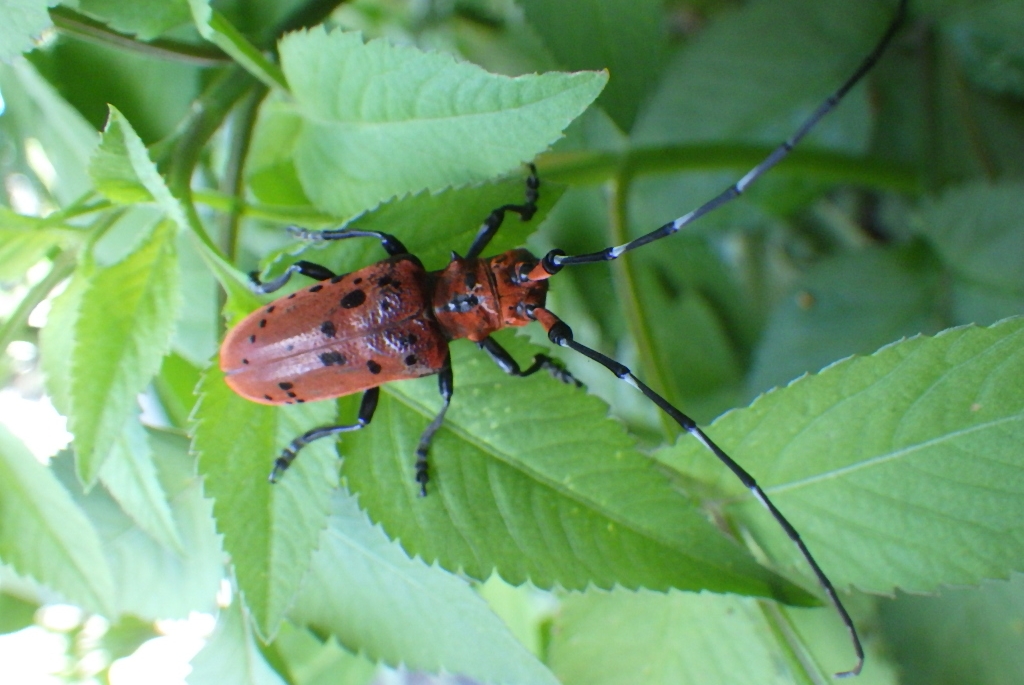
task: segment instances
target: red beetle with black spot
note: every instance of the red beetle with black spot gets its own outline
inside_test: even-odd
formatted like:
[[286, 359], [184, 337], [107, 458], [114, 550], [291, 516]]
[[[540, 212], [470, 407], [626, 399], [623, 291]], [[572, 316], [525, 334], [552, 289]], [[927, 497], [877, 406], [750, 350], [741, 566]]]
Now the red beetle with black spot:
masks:
[[750, 474], [720, 448], [687, 416], [642, 382], [624, 365], [575, 341], [571, 329], [546, 308], [547, 279], [566, 266], [613, 260], [632, 250], [671, 235], [693, 221], [739, 196], [747, 187], [774, 166], [827, 114], [876, 62], [895, 33], [906, 9], [906, 0], [900, 0], [898, 12], [874, 50], [848, 80], [820, 106], [793, 135], [746, 175], [702, 206], [629, 243], [574, 257], [554, 249], [540, 260], [526, 250], [512, 250], [490, 258], [479, 258], [510, 210], [526, 221], [535, 214], [539, 183], [532, 164], [524, 203], [496, 208], [485, 221], [464, 258], [454, 254], [446, 269], [429, 273], [395, 236], [381, 232], [338, 229], [319, 232], [291, 229], [307, 240], [378, 239], [390, 258], [353, 273], [339, 276], [320, 265], [300, 260], [274, 281], [258, 286], [259, 292], [275, 292], [297, 273], [317, 279], [320, 283], [275, 301], [247, 317], [227, 335], [220, 352], [221, 365], [231, 389], [254, 402], [276, 405], [327, 399], [364, 391], [356, 423], [314, 429], [293, 440], [277, 459], [270, 477], [275, 481], [310, 441], [367, 426], [373, 417], [382, 383], [438, 374], [443, 407], [423, 433], [416, 451], [415, 478], [425, 496], [428, 479], [427, 455], [432, 438], [441, 425], [453, 394], [453, 378], [447, 342], [460, 338], [472, 339], [509, 375], [528, 376], [544, 368], [565, 383], [577, 382], [556, 361], [539, 354], [525, 371], [490, 335], [501, 328], [540, 322], [552, 343], [584, 354], [639, 390], [725, 464], [768, 510], [797, 547], [848, 628], [858, 657], [855, 668], [841, 675], [859, 673], [864, 655], [854, 624], [833, 587], [797, 533]]

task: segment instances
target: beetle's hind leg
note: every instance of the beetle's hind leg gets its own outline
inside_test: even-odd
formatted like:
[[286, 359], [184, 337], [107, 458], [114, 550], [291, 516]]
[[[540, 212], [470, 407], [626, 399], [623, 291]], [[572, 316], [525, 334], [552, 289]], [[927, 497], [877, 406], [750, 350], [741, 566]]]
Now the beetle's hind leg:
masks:
[[326, 426], [313, 429], [294, 439], [275, 461], [274, 466], [269, 478], [270, 483], [276, 483], [284, 471], [288, 469], [300, 450], [312, 441], [340, 433], [360, 430], [369, 424], [377, 407], [379, 396], [379, 387], [374, 387], [364, 393], [359, 409], [356, 423], [347, 425]]

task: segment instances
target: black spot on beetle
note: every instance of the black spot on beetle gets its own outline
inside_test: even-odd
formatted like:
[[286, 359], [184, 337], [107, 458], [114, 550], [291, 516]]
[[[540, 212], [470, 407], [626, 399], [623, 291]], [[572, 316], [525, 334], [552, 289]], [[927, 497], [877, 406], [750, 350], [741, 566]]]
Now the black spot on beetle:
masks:
[[293, 351], [295, 345], [289, 344], [286, 347], [286, 351], [291, 352], [289, 351]]
[[414, 355], [408, 355], [404, 361], [407, 366], [411, 366], [417, 364], [417, 357]]
[[275, 311], [275, 307], [274, 305], [270, 305], [266, 310], [266, 313], [269, 314], [273, 313], [274, 309]]
[[415, 345], [418, 341], [418, 337], [414, 334], [408, 334], [407, 339], [409, 345], [411, 346]]
[[393, 283], [393, 279], [390, 276], [386, 275], [379, 279], [377, 283], [379, 287], [385, 287]]
[[249, 364], [249, 360], [244, 358], [241, 361], [243, 365], [247, 365]]
[[273, 401], [273, 398], [270, 396], [266, 394], [265, 393], [264, 398], [269, 401]]
[[250, 335], [249, 339], [250, 343], [255, 343], [256, 339], [256, 337], [253, 333], [253, 335]]
[[362, 305], [366, 299], [366, 295], [364, 291], [359, 289], [350, 292], [343, 297], [340, 302], [341, 308], [350, 309]]
[[288, 382], [280, 382], [278, 385], [280, 389], [287, 391], [291, 390], [294, 386], [292, 383]]
[[259, 328], [263, 328], [266, 326], [267, 320], [265, 319], [261, 319], [258, 324]]
[[356, 285], [360, 284], [363, 280], [361, 277], [359, 278], [354, 279], [353, 283]]
[[297, 293], [294, 293], [294, 292], [289, 295], [288, 295], [287, 299], [292, 299], [296, 297]]
[[309, 288], [309, 292], [314, 293], [318, 292], [323, 289], [323, 284], [319, 284]]
[[324, 366], [343, 365], [346, 363], [346, 358], [340, 352], [334, 351], [320, 353], [319, 357]]
[[299, 398], [300, 399], [296, 399], [296, 403], [302, 404], [300, 403], [305, 403], [306, 400]]
[[325, 336], [329, 338], [334, 338], [336, 334], [336, 329], [335, 325], [332, 321], [328, 320], [322, 323], [320, 329]]
[[367, 367], [371, 374], [376, 375], [380, 373], [382, 369], [381, 365], [373, 360], [369, 360], [367, 363]]
[[343, 280], [345, 277], [345, 275], [336, 275], [330, 279], [330, 283], [332, 284], [336, 284]]
[[289, 398], [293, 398], [293, 399], [297, 397], [296, 393], [289, 391], [287, 394]]

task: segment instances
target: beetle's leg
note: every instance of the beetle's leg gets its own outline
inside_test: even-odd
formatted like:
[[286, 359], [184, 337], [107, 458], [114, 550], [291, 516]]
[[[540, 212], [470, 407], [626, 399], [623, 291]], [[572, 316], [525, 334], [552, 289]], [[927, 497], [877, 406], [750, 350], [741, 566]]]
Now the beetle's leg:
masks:
[[292, 463], [301, 449], [312, 441], [340, 433], [359, 430], [369, 424], [377, 407], [379, 396], [379, 386], [367, 390], [364, 394], [359, 409], [356, 423], [348, 425], [325, 426], [311, 430], [294, 439], [275, 461], [274, 466], [269, 478], [271, 483], [276, 483], [280, 476]]
[[289, 281], [293, 274], [298, 273], [317, 280], [325, 280], [335, 277], [335, 273], [323, 266], [305, 260], [301, 260], [291, 265], [281, 276], [262, 284], [258, 277], [258, 271], [250, 274], [253, 284], [253, 289], [257, 292], [262, 294], [271, 293], [281, 288]]
[[496, 341], [492, 337], [488, 337], [477, 343], [505, 373], [512, 376], [523, 377], [529, 376], [540, 370], [545, 370], [554, 378], [566, 384], [573, 384], [581, 388], [583, 384], [572, 376], [559, 361], [542, 354], [536, 354], [531, 365], [525, 370], [521, 370], [518, 364], [510, 354]]
[[535, 166], [531, 162], [529, 166], [530, 173], [526, 180], [525, 202], [521, 205], [507, 204], [492, 211], [479, 230], [467, 253], [466, 258], [476, 258], [484, 250], [498, 230], [503, 221], [505, 212], [510, 211], [518, 213], [522, 221], [529, 221], [537, 211], [536, 203], [539, 198], [539, 180]]
[[796, 530], [751, 475], [729, 456], [702, 431], [692, 419], [679, 410], [633, 375], [629, 368], [606, 355], [575, 342], [571, 329], [554, 314], [542, 308], [535, 308], [534, 317], [544, 326], [552, 343], [572, 349], [602, 365], [622, 380], [636, 388], [667, 414], [681, 427], [693, 436], [718, 458], [743, 484], [768, 511], [798, 549], [810, 567], [849, 632], [857, 657], [855, 667], [849, 671], [835, 674], [839, 677], [859, 674], [864, 660], [864, 651], [852, 619], [842, 603], [833, 585], [818, 564]]
[[422, 434], [416, 450], [417, 459], [415, 465], [415, 481], [420, 484], [420, 496], [426, 496], [426, 485], [429, 479], [427, 458], [432, 438], [442, 424], [450, 403], [453, 392], [453, 376], [450, 358], [447, 358], [439, 373], [438, 385], [443, 404], [440, 411]]
[[375, 231], [340, 229], [334, 229], [315, 231], [296, 226], [289, 226], [288, 231], [297, 238], [313, 242], [364, 237], [375, 238], [379, 240], [382, 246], [389, 255], [394, 256], [410, 253], [400, 240], [391, 234]]

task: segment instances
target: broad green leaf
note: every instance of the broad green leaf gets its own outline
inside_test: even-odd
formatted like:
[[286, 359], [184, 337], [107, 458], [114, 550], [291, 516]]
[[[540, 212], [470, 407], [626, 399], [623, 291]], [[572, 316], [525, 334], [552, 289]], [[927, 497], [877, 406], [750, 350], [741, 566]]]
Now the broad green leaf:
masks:
[[303, 122], [295, 150], [295, 162], [304, 190], [318, 207], [338, 216], [350, 216], [397, 195], [476, 182], [503, 174], [536, 155], [561, 136], [562, 130], [596, 98], [608, 77], [599, 73], [529, 75], [516, 78], [493, 75], [441, 53], [429, 53], [377, 39], [364, 44], [360, 35], [316, 28], [287, 35], [280, 45], [282, 64]]
[[110, 568], [103, 554], [96, 531], [49, 469], [40, 464], [6, 428], [0, 425], [0, 558], [19, 573], [32, 577], [61, 594], [68, 600], [92, 611], [113, 615], [114, 587]]
[[116, 440], [108, 458], [104, 461], [99, 473], [100, 480], [111, 496], [139, 528], [163, 546], [180, 554], [185, 550], [153, 461], [154, 454], [148, 442], [145, 430], [138, 422], [128, 421], [123, 432]]
[[143, 41], [149, 41], [170, 30], [188, 23], [190, 18], [188, 3], [184, 0], [136, 0], [126, 3], [119, 0], [79, 0], [77, 4], [80, 11], [97, 18], [119, 32], [133, 34]]
[[[663, 74], [659, 88], [638, 117], [633, 133], [634, 142], [645, 145], [714, 140], [744, 141], [776, 144], [790, 135], [797, 124], [854, 70], [891, 18], [891, 8], [880, 2], [843, 3], [814, 0], [777, 0], [773, 2], [750, 3], [733, 12], [724, 13], [675, 56]], [[845, 150], [862, 150], [872, 123], [862, 90], [849, 95], [842, 108], [822, 121], [810, 138], [818, 143]]]
[[[550, 664], [563, 685], [626, 685], [639, 682], [651, 685], [730, 685], [738, 683], [781, 685], [807, 681], [800, 664], [786, 646], [777, 643], [771, 621], [757, 602], [743, 598], [673, 592], [663, 595], [644, 591], [633, 593], [617, 590], [610, 593], [594, 592], [566, 597], [553, 625]], [[894, 682], [876, 677], [869, 669], [861, 678], [869, 684]], [[828, 682], [830, 673], [824, 669], [814, 674], [822, 682]]]
[[[751, 407], [731, 412], [714, 423], [707, 432], [730, 454], [750, 470], [801, 535], [836, 585], [889, 594], [895, 587], [915, 592], [934, 591], [939, 585], [976, 583], [985, 578], [1004, 578], [1024, 564], [1024, 534], [1019, 524], [1024, 514], [1024, 462], [1020, 448], [1024, 435], [1024, 319], [1017, 317], [987, 328], [969, 327], [947, 330], [933, 338], [917, 337], [887, 346], [870, 357], [848, 359], [759, 398]], [[743, 495], [743, 488], [721, 473], [704, 452], [685, 439], [655, 455], [660, 461], [711, 484], [732, 502], [730, 507], [770, 550], [772, 556], [807, 574], [794, 549], [758, 505]]]
[[145, 146], [123, 115], [111, 105], [109, 109], [109, 117], [99, 146], [91, 159], [89, 171], [97, 190], [114, 202], [122, 204], [155, 203], [180, 227], [188, 228], [181, 205], [171, 194], [151, 159]]
[[17, 215], [0, 206], [0, 281], [9, 282], [16, 281], [22, 278], [27, 270], [46, 256], [49, 251], [61, 242], [59, 234], [42, 229], [13, 228]]
[[1010, 95], [1017, 98], [1024, 97], [1024, 50], [1019, 39], [1024, 31], [1024, 9], [1018, 3], [989, 1], [975, 3], [972, 14], [962, 13], [943, 22], [942, 30], [958, 55], [965, 76], [979, 86], [993, 93]]
[[275, 486], [267, 482], [270, 470], [281, 449], [304, 431], [334, 422], [335, 404], [328, 402], [277, 409], [246, 400], [234, 394], [224, 383], [222, 371], [215, 365], [206, 372], [199, 388], [200, 399], [194, 414], [193, 449], [199, 456], [199, 465], [207, 495], [213, 498], [217, 530], [223, 536], [225, 550], [231, 555], [239, 590], [263, 637], [272, 637], [297, 590], [327, 519], [330, 492], [337, 484], [337, 455], [331, 440], [322, 440], [303, 448], [300, 457]]
[[48, 189], [61, 204], [70, 204], [92, 188], [87, 172], [88, 161], [99, 139], [94, 128], [38, 72], [27, 60], [20, 60], [11, 66], [0, 64], [0, 90], [3, 94], [5, 109], [0, 125], [11, 137], [22, 140], [36, 138], [56, 172], [53, 185]]
[[83, 269], [79, 269], [72, 275], [64, 291], [53, 300], [47, 319], [47, 325], [40, 331], [41, 367], [45, 376], [47, 390], [56, 409], [64, 416], [70, 416], [73, 412], [71, 405], [72, 357], [75, 344], [74, 332], [81, 313], [83, 297], [89, 287], [89, 280]]
[[39, 605], [25, 600], [12, 594], [0, 591], [0, 635], [18, 631], [34, 624], [35, 613], [39, 609]]
[[353, 654], [341, 648], [333, 638], [323, 641], [313, 636], [309, 631], [292, 627], [290, 623], [285, 623], [273, 644], [274, 651], [287, 665], [288, 673], [295, 685], [370, 685], [375, 681], [379, 668], [365, 657]]
[[285, 685], [285, 681], [268, 664], [261, 653], [241, 604], [237, 599], [232, 605], [220, 611], [216, 628], [202, 649], [191, 661], [192, 669], [186, 679], [187, 685]]
[[775, 307], [755, 354], [753, 367], [747, 379], [748, 397], [786, 383], [805, 373], [818, 371], [835, 360], [854, 354], [870, 353], [891, 341], [918, 333], [934, 333], [948, 325], [944, 312], [943, 272], [933, 253], [921, 243], [883, 249], [870, 249], [823, 259], [805, 272], [795, 283], [791, 293]]
[[410, 560], [397, 543], [389, 541], [380, 529], [370, 525], [354, 498], [338, 490], [332, 498], [332, 514], [290, 616], [297, 623], [336, 637], [349, 650], [395, 666], [435, 673], [457, 673], [482, 683], [558, 683], [550, 672], [519, 643], [466, 582], [442, 570], [429, 567], [419, 560]]
[[953, 187], [934, 200], [926, 204], [917, 222], [919, 232], [933, 244], [941, 257], [958, 278], [970, 283], [990, 287], [1024, 298], [1024, 271], [1021, 267], [1019, 256], [1024, 250], [1024, 183], [1006, 181], [995, 185], [979, 182]]
[[137, 250], [120, 262], [108, 267], [97, 267], [81, 295], [81, 306], [74, 326], [71, 362], [71, 412], [69, 428], [76, 438], [75, 447], [79, 475], [85, 483], [91, 484], [127, 421], [136, 414], [136, 395], [144, 389], [158, 370], [163, 356], [169, 349], [179, 302], [177, 263], [175, 257], [175, 230], [173, 224], [163, 220]]
[[624, 132], [630, 130], [638, 108], [645, 99], [659, 74], [668, 45], [663, 3], [657, 0], [587, 0], [571, 2], [551, 2], [544, 0], [526, 0], [520, 3], [532, 28], [541, 35], [545, 44], [564, 67], [573, 70], [607, 69], [611, 72], [608, 86], [597, 100]]
[[[425, 192], [388, 202], [344, 224], [348, 229], [386, 232], [398, 237], [408, 249], [420, 259], [428, 270], [443, 268], [450, 261], [452, 250], [465, 254], [485, 219], [495, 207], [522, 202], [525, 190], [524, 177], [513, 178], [473, 187], [447, 189], [434, 195]], [[385, 255], [379, 241], [371, 238], [292, 245], [269, 256], [266, 261], [271, 265], [268, 276], [276, 276], [299, 255], [304, 259], [327, 266], [339, 273], [350, 272], [382, 260]], [[530, 222], [523, 222], [512, 212], [507, 213], [502, 226], [485, 251], [485, 255], [497, 254], [524, 244], [528, 235], [542, 222], [564, 191], [564, 186], [541, 184], [537, 213]]]
[[44, 30], [53, 27], [47, 9], [48, 5], [57, 3], [44, 0], [6, 0], [0, 7], [0, 61], [10, 62], [24, 52], [30, 51], [34, 46], [34, 40], [40, 38]]
[[[712, 526], [697, 506], [674, 489], [649, 459], [635, 451], [633, 441], [617, 422], [607, 419], [607, 405], [580, 390], [538, 375], [524, 379], [508, 377], [474, 346], [458, 341], [452, 345], [455, 391], [451, 409], [431, 448], [428, 497], [420, 498], [413, 477], [414, 450], [421, 432], [438, 411], [437, 381], [432, 378], [386, 384], [372, 424], [367, 429], [346, 435], [342, 440], [343, 472], [361, 504], [410, 553], [482, 580], [496, 570], [506, 581], [517, 585], [529, 580], [540, 587], [631, 587], [701, 589], [776, 597], [800, 603], [808, 598], [751, 560], [747, 553]], [[522, 364], [538, 351], [509, 334], [496, 336]]]
[[267, 87], [288, 90], [281, 68], [266, 59], [260, 51], [235, 27], [219, 12], [211, 8], [209, 0], [187, 0], [197, 28], [202, 36], [222, 49], [254, 76], [262, 81]]
[[215, 597], [224, 574], [223, 552], [211, 520], [211, 502], [203, 496], [202, 483], [195, 473], [193, 459], [188, 453], [188, 442], [180, 436], [151, 432], [160, 487], [166, 493], [173, 524], [181, 540], [181, 550], [169, 547], [154, 538], [124, 511], [104, 487], [94, 487], [86, 494], [73, 474], [70, 459], [56, 459], [54, 465], [58, 475], [97, 530], [114, 579], [114, 605], [117, 614], [128, 614], [153, 621], [165, 618], [185, 619], [193, 611], [210, 612], [215, 610]]
[[946, 588], [936, 597], [900, 595], [894, 600], [880, 603], [880, 625], [891, 654], [902, 667], [904, 685], [971, 685], [1012, 684], [1024, 670], [1024, 655], [1019, 648], [1021, 617], [1024, 613], [1024, 577], [1016, 575], [1009, 581], [986, 582], [976, 589]]

